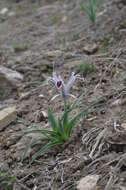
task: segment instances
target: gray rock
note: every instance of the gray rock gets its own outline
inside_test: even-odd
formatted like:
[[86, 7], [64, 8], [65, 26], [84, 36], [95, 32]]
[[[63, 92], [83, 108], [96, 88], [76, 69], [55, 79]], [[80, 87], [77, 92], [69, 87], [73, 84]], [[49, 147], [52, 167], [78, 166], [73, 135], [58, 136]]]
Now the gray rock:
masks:
[[87, 44], [83, 49], [83, 51], [87, 54], [92, 54], [97, 53], [95, 52], [99, 49], [98, 48], [97, 44], [93, 43], [95, 44]]
[[15, 82], [13, 83], [23, 80], [23, 76], [19, 73], [18, 72], [11, 69], [9, 69], [3, 66], [0, 66], [0, 76], [1, 74], [5, 76], [4, 77], [10, 81], [11, 83]]
[[10, 107], [4, 109], [0, 111], [0, 131], [1, 131], [6, 127], [12, 122], [16, 119], [17, 115], [16, 111], [16, 107], [14, 106]]
[[23, 75], [22, 75], [16, 71], [9, 69], [3, 66], [0, 66], [0, 100], [2, 100], [8, 97], [12, 92], [12, 90], [16, 89], [20, 86], [21, 82], [23, 79]]

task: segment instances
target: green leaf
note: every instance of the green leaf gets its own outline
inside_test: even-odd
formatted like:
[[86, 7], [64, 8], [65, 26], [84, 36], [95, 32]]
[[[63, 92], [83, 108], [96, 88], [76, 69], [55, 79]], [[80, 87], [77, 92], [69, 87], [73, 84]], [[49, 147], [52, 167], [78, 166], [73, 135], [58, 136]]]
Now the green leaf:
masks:
[[21, 157], [21, 162], [23, 162], [29, 149], [33, 146], [39, 143], [37, 141], [36, 139], [32, 139], [31, 142], [32, 143], [27, 144], [27, 145], [23, 154]]
[[62, 121], [59, 117], [58, 120], [58, 124], [61, 135], [64, 131]]
[[96, 1], [95, 0], [91, 0], [90, 11], [90, 18], [92, 21], [93, 23], [95, 21], [95, 17], [96, 9]]
[[63, 116], [63, 121], [64, 131], [66, 131], [68, 124], [68, 117], [69, 109], [65, 108]]
[[40, 135], [43, 135], [43, 140], [47, 140], [52, 142], [56, 139], [58, 139], [60, 142], [62, 139], [62, 130], [61, 132], [59, 128], [57, 132], [53, 131], [46, 130], [44, 129], [45, 130], [40, 129], [36, 129], [34, 130], [29, 131], [30, 134], [30, 132], [33, 133], [40, 133]]
[[81, 3], [80, 5], [82, 10], [84, 11], [89, 15], [90, 14], [90, 10], [89, 10], [88, 6], [84, 5], [86, 4]]
[[51, 126], [53, 130], [53, 131], [58, 132], [58, 128], [56, 120], [51, 110], [49, 108], [48, 111], [48, 118], [50, 122]]
[[90, 0], [89, 2], [89, 6], [86, 6], [82, 1], [80, 5], [80, 6], [82, 10], [86, 12], [92, 22], [95, 22], [96, 12], [96, 0]]
[[77, 120], [80, 116], [80, 114], [78, 114], [73, 118], [72, 118], [68, 125], [67, 133], [69, 137], [71, 134], [72, 128], [73, 128]]
[[55, 134], [56, 136], [56, 132], [54, 131], [43, 129], [33, 129], [35, 128], [31, 129], [30, 131], [30, 129], [24, 132], [25, 134], [34, 133], [45, 134], [54, 135]]
[[48, 150], [53, 147], [59, 144], [61, 144], [61, 142], [57, 141], [53, 142], [52, 144], [52, 142], [45, 145], [37, 152], [33, 155], [31, 161], [30, 162], [30, 166], [35, 160], [36, 159], [41, 156]]

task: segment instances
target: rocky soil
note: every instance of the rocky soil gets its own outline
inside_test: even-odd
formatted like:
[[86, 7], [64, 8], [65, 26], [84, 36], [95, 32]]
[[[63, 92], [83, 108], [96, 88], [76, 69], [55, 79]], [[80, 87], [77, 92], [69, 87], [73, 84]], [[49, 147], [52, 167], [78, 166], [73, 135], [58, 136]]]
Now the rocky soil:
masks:
[[[0, 0], [0, 190], [74, 190], [126, 190], [126, 4], [125, 0], [105, 0], [98, 1], [95, 24], [91, 23], [88, 17], [81, 9], [79, 0]], [[59, 114], [62, 110], [63, 106], [62, 98], [58, 98], [51, 102], [50, 100], [55, 93], [54, 89], [49, 85], [47, 85], [47, 79], [52, 76], [53, 69], [60, 71], [66, 81], [73, 69], [84, 78], [84, 82], [77, 81], [72, 88], [72, 94], [78, 96], [82, 94], [83, 98], [81, 104], [81, 109], [90, 106], [91, 102], [95, 101], [96, 105], [86, 118], [80, 119], [73, 130], [72, 135], [68, 143], [60, 147], [51, 150], [39, 158], [30, 167], [28, 164], [30, 158], [38, 148], [37, 146], [30, 150], [25, 160], [21, 164], [21, 157], [27, 144], [31, 142], [31, 138], [23, 134], [25, 130], [34, 125], [37, 127], [48, 128], [49, 126], [47, 115], [49, 105], [55, 114]], [[70, 97], [70, 104], [74, 100]]]

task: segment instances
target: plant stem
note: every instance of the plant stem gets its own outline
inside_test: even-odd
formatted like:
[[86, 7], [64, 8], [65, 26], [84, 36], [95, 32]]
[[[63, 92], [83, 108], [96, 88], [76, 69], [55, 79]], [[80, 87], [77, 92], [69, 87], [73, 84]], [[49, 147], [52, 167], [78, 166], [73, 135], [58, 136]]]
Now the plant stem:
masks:
[[62, 86], [62, 95], [64, 103], [64, 110], [66, 110], [67, 106], [66, 97], [64, 92], [64, 88]]

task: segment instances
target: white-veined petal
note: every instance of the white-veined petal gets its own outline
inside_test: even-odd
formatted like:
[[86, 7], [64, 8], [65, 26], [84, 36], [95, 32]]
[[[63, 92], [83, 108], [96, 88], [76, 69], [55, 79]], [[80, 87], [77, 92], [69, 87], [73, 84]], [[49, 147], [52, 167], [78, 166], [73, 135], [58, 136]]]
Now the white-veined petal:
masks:
[[66, 94], [69, 94], [69, 91], [73, 84], [75, 80], [76, 79], [75, 74], [73, 71], [67, 83], [64, 87], [64, 90]]
[[52, 78], [54, 82], [57, 82], [58, 80], [58, 76], [57, 78], [56, 72], [53, 72], [53, 78]]

